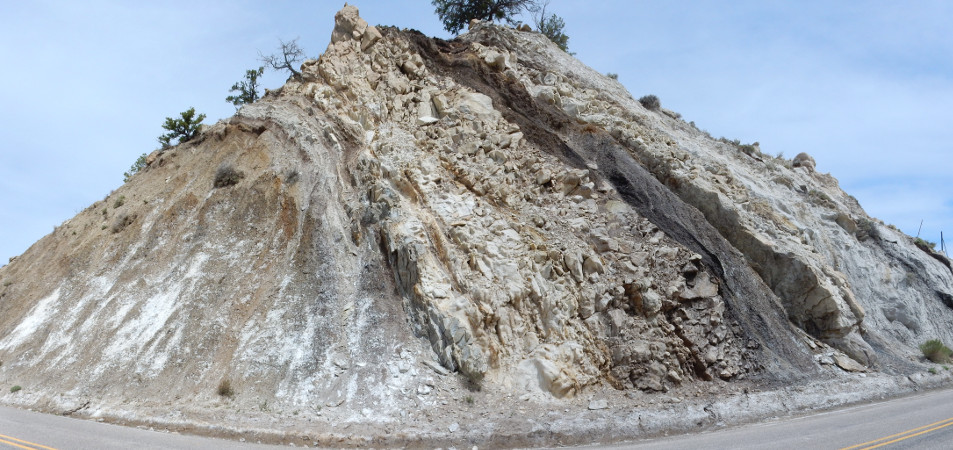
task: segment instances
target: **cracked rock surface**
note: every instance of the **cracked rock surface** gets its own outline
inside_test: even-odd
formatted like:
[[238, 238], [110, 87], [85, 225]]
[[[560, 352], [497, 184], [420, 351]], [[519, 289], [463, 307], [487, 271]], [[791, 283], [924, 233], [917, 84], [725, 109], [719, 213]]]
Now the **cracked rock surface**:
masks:
[[[0, 382], [23, 385], [22, 393], [0, 393], [1, 402], [128, 423], [300, 444], [347, 445], [475, 444], [583, 442], [611, 428], [613, 440], [703, 424], [716, 424], [778, 412], [767, 407], [725, 418], [752, 394], [780, 399], [784, 410], [831, 405], [795, 388], [811, 384], [826, 392], [898, 393], [913, 386], [948, 380], [949, 374], [914, 380], [924, 366], [916, 345], [934, 337], [953, 343], [953, 272], [948, 260], [871, 217], [804, 153], [789, 161], [760, 154], [760, 148], [712, 138], [667, 109], [647, 110], [616, 82], [588, 68], [537, 33], [478, 23], [453, 42], [368, 24], [348, 5], [337, 16], [326, 53], [301, 65], [301, 75], [183, 145], [149, 155], [149, 166], [101, 202], [94, 203], [0, 270]], [[234, 185], [216, 183], [216, 173], [226, 169], [236, 172]], [[228, 397], [215, 392], [226, 379], [235, 391]], [[840, 401], [862, 400], [863, 394], [843, 394]], [[671, 407], [690, 412], [677, 418]]]

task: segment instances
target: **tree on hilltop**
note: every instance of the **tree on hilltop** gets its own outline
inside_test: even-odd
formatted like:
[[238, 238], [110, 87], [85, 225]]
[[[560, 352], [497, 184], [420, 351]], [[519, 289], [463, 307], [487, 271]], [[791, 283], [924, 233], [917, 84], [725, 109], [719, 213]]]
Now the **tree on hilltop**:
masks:
[[563, 31], [565, 24], [564, 20], [555, 14], [546, 14], [549, 1], [537, 0], [432, 0], [436, 13], [447, 31], [457, 35], [473, 19], [488, 21], [504, 20], [511, 24], [516, 24], [515, 18], [524, 10], [531, 13], [535, 25], [539, 32], [543, 34], [563, 50], [568, 52], [568, 43], [569, 37]]
[[299, 76], [300, 72], [293, 66], [300, 61], [305, 60], [305, 55], [304, 50], [297, 45], [298, 37], [293, 40], [286, 42], [279, 39], [280, 47], [280, 54], [262, 55], [259, 51], [259, 56], [261, 61], [276, 71], [287, 70], [291, 72], [292, 76]]
[[230, 95], [226, 97], [226, 101], [232, 103], [237, 108], [244, 104], [252, 103], [259, 98], [258, 91], [258, 80], [263, 74], [264, 68], [263, 66], [256, 69], [246, 70], [245, 80], [235, 83], [231, 88], [229, 92], [238, 92], [238, 95]]
[[513, 17], [519, 15], [522, 10], [537, 6], [539, 0], [432, 0], [437, 15], [443, 23], [446, 30], [451, 33], [456, 34], [469, 24], [470, 20], [474, 19], [489, 21], [505, 20], [509, 23], [514, 23]]

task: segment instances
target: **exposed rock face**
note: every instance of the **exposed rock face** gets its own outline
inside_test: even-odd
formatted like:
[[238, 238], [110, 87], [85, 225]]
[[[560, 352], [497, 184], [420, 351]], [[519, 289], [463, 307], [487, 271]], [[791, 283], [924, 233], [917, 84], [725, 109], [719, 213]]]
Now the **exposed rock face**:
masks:
[[[815, 173], [813, 159], [797, 157], [793, 169], [709, 136], [664, 111], [646, 111], [617, 83], [582, 65], [540, 35], [479, 23], [452, 43], [368, 25], [350, 5], [337, 14], [329, 48], [319, 59], [303, 63], [302, 75], [186, 144], [151, 156], [148, 167], [109, 197], [77, 215], [0, 272], [0, 334], [0, 380], [34, 379], [39, 404], [64, 391], [72, 398], [97, 398], [105, 407], [126, 401], [133, 386], [139, 398], [163, 399], [172, 386], [191, 390], [199, 401], [214, 402], [214, 386], [227, 377], [237, 389], [239, 402], [304, 407], [310, 405], [344, 406], [350, 414], [390, 418], [402, 410], [415, 407], [455, 371], [474, 384], [567, 399], [596, 386], [653, 392], [715, 380], [794, 381], [858, 370], [910, 371], [917, 344], [927, 338], [953, 339], [953, 274], [942, 258], [915, 247], [908, 237], [872, 221], [829, 175]], [[218, 185], [216, 170], [227, 165], [242, 175]]]

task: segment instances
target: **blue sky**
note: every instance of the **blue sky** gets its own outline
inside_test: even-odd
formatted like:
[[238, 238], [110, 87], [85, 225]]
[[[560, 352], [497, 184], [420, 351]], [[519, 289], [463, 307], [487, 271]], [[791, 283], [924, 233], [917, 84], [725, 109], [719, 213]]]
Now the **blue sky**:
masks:
[[[657, 94], [664, 105], [717, 137], [760, 142], [764, 152], [791, 157], [804, 150], [815, 157], [821, 172], [831, 172], [870, 214], [915, 235], [922, 218], [922, 237], [938, 242], [941, 230], [953, 235], [953, 32], [953, 2], [803, 1], [552, 1], [549, 10], [563, 17], [575, 56], [599, 71], [616, 73], [633, 95]], [[163, 119], [193, 106], [208, 115], [207, 124], [232, 115], [235, 109], [223, 99], [248, 68], [258, 67], [258, 52], [272, 53], [280, 39], [298, 38], [310, 56], [318, 56], [328, 45], [334, 14], [344, 2], [312, 1], [159, 1], [39, 1], [3, 3], [0, 13], [0, 57], [6, 68], [0, 72], [0, 262], [19, 254], [58, 225], [122, 184], [122, 175], [140, 154], [156, 149]], [[368, 23], [413, 28], [432, 36], [448, 38], [428, 1], [354, 1]], [[279, 87], [285, 76], [272, 72], [264, 79], [264, 87]]]

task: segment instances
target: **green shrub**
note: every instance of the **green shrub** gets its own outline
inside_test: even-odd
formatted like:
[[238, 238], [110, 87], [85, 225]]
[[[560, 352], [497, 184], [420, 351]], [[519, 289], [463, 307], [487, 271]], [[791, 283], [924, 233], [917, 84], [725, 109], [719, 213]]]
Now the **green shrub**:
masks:
[[873, 221], [866, 218], [861, 218], [856, 221], [857, 225], [857, 230], [856, 234], [859, 241], [864, 241], [869, 238], [878, 238], [879, 236], [877, 229]]
[[234, 389], [232, 388], [230, 380], [227, 378], [221, 380], [218, 386], [217, 391], [219, 396], [231, 398], [234, 397], [235, 393]]
[[137, 215], [133, 214], [132, 215], [124, 213], [120, 213], [116, 218], [110, 230], [114, 233], [119, 233], [136, 220]]
[[661, 107], [659, 98], [657, 96], [649, 94], [651, 95], [642, 96], [639, 100], [640, 104], [647, 109], [652, 110], [657, 110]]
[[125, 201], [125, 197], [121, 195], [120, 197], [116, 199], [113, 205], [114, 209], [116, 209], [124, 205]]
[[216, 188], [226, 187], [234, 185], [238, 183], [244, 175], [240, 172], [230, 165], [223, 165], [217, 170], [213, 185]]
[[925, 240], [921, 238], [917, 237], [914, 241], [915, 245], [920, 248], [927, 251], [935, 251], [936, 243]]
[[293, 169], [289, 169], [285, 174], [285, 183], [289, 185], [294, 185], [299, 179], [300, 174], [297, 170]]
[[835, 208], [835, 204], [831, 198], [825, 193], [821, 191], [815, 189], [811, 189], [808, 193], [808, 197], [813, 204], [829, 208]]
[[749, 144], [743, 144], [738, 146], [739, 150], [746, 154], [750, 156], [756, 156], [760, 155], [760, 153], [755, 145]]
[[937, 369], [934, 367], [932, 367], [927, 370], [932, 374], [934, 374], [934, 375], [938, 373]]
[[934, 339], [926, 342], [919, 347], [924, 356], [931, 361], [935, 363], [949, 363], [952, 355], [953, 357], [953, 350], [947, 347], [938, 339]]
[[15, 385], [11, 387], [10, 390], [11, 393], [15, 393], [21, 390], [22, 388], [22, 387], [18, 385]]
[[614, 80], [618, 80], [618, 76], [620, 76], [616, 73], [611, 73], [611, 72], [606, 74], [607, 77]]
[[130, 168], [130, 170], [124, 173], [124, 183], [130, 181], [131, 177], [140, 171], [147, 166], [146, 159], [147, 161], [147, 154], [143, 152], [137, 159]]

